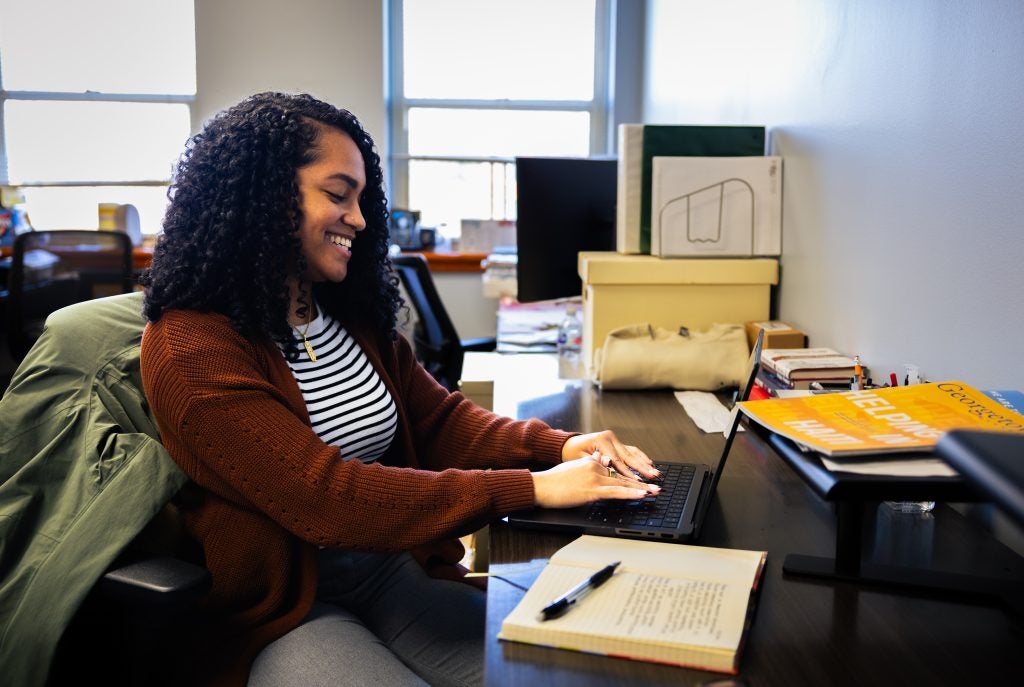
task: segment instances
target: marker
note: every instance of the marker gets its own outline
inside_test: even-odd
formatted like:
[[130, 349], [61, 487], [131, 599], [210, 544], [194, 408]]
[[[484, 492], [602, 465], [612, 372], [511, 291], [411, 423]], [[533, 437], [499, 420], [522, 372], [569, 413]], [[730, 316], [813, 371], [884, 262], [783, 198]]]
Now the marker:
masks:
[[591, 590], [600, 586], [612, 576], [620, 562], [614, 562], [591, 576], [571, 589], [567, 592], [553, 601], [540, 612], [539, 620], [544, 621], [560, 617]]
[[854, 390], [864, 390], [864, 383], [863, 370], [859, 356], [855, 356], [854, 361], [854, 379], [850, 387]]

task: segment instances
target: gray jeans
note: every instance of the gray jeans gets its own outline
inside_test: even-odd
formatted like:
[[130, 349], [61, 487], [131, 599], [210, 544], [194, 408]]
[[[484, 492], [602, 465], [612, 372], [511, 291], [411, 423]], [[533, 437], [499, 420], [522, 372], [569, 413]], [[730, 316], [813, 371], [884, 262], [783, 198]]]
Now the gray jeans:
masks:
[[317, 687], [322, 685], [388, 687], [393, 685], [474, 686], [482, 684], [484, 668], [483, 649], [486, 597], [482, 591], [467, 584], [429, 578], [409, 554], [368, 554], [324, 549], [320, 556], [320, 579], [317, 602], [303, 624], [266, 647], [256, 658], [247, 684], [251, 687]]

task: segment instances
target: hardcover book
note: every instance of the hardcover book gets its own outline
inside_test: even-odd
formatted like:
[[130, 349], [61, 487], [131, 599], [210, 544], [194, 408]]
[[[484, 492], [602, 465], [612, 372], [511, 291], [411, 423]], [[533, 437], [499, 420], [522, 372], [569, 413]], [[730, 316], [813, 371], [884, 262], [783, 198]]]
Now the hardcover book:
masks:
[[1004, 406], [986, 394], [960, 381], [940, 382], [737, 403], [742, 413], [768, 430], [825, 455], [846, 456], [913, 451], [930, 451], [945, 432], [955, 429], [985, 429], [1024, 433], [1024, 416]]
[[[706, 670], [735, 674], [754, 606], [753, 599], [764, 569], [767, 552], [739, 550], [584, 535], [556, 552], [518, 605], [501, 624], [500, 639], [631, 659], [686, 666]], [[614, 561], [622, 561], [613, 576], [578, 602], [563, 616], [541, 621], [539, 614], [552, 600]]]
[[848, 381], [855, 373], [855, 361], [833, 349], [825, 347], [815, 348], [783, 349], [765, 349], [762, 353], [762, 366], [784, 382], [791, 383], [801, 380], [817, 380]]

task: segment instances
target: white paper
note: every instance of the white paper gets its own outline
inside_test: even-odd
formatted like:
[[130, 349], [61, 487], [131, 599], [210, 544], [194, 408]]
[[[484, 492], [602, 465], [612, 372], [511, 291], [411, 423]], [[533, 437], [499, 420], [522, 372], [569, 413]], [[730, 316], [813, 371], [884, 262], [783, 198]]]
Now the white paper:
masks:
[[[676, 391], [675, 397], [695, 424], [703, 431], [707, 433], [727, 433], [732, 424], [734, 413], [739, 411], [736, 407], [731, 411], [723, 405], [716, 395], [708, 392], [694, 391]], [[738, 429], [742, 430], [742, 426]]]
[[873, 475], [910, 476], [917, 477], [944, 476], [958, 476], [957, 472], [940, 459], [933, 459], [929, 458], [906, 460], [892, 459], [877, 461], [868, 461], [852, 459], [839, 461], [822, 456], [821, 460], [824, 466], [831, 471]]
[[742, 257], [781, 255], [782, 158], [777, 156], [730, 157], [656, 157], [652, 161], [651, 254], [663, 256], [699, 256]]

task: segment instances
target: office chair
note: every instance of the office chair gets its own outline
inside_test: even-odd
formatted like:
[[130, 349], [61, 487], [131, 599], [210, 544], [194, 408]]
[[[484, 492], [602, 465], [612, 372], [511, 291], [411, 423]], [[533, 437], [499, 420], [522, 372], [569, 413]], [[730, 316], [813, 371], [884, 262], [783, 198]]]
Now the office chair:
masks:
[[198, 602], [210, 585], [209, 571], [180, 557], [187, 542], [171, 499], [188, 480], [162, 446], [142, 389], [138, 354], [144, 325], [141, 291], [79, 303], [56, 311], [47, 320], [44, 332], [22, 361], [0, 403], [0, 542], [4, 541], [0, 567], [0, 672], [10, 684], [39, 685], [89, 684], [89, 676], [106, 685], [155, 684], [168, 667], [156, 659], [172, 654], [166, 644], [196, 622]]
[[7, 323], [8, 346], [15, 363], [21, 360], [41, 334], [46, 317], [59, 308], [81, 301], [132, 291], [134, 287], [131, 238], [124, 232], [90, 230], [62, 230], [58, 231], [34, 231], [18, 235], [15, 240], [8, 283]]
[[413, 334], [414, 348], [418, 359], [437, 381], [451, 391], [456, 390], [461, 376], [464, 355], [465, 351], [493, 351], [496, 347], [496, 337], [482, 337], [470, 339], [460, 339], [436, 288], [425, 257], [420, 254], [401, 254], [392, 257], [392, 262], [416, 314], [417, 318]]

